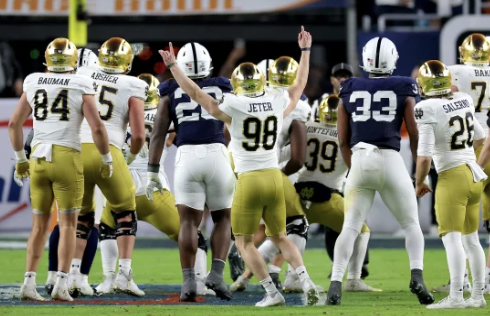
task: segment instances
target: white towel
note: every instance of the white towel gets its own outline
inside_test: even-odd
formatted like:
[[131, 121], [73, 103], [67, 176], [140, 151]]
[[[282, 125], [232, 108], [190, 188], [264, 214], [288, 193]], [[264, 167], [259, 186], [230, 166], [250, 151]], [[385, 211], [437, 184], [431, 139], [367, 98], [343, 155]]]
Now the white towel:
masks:
[[472, 161], [474, 162], [467, 163], [473, 174], [474, 181], [475, 183], [478, 182], [482, 181], [488, 178], [484, 171], [483, 170], [476, 162], [477, 161]]
[[42, 144], [44, 143], [37, 145], [35, 149], [33, 154], [30, 156], [35, 160], [37, 160], [39, 158], [44, 158], [47, 160], [45, 161], [51, 162], [52, 160], [52, 144]]

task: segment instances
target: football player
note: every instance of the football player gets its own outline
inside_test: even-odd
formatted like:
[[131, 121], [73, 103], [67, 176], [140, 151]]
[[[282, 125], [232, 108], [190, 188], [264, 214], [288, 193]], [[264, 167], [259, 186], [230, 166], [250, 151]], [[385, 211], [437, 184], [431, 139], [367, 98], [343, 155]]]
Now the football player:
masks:
[[[465, 92], [471, 96], [475, 107], [475, 117], [482, 126], [486, 126], [488, 117], [487, 115], [490, 109], [490, 44], [486, 37], [482, 34], [474, 33], [465, 38], [465, 39], [459, 48], [461, 65], [456, 65], [448, 66], [452, 76], [453, 91]], [[490, 234], [490, 180], [488, 177], [483, 183], [483, 193], [481, 197], [484, 224]], [[486, 266], [486, 285], [485, 293], [490, 293], [490, 254]], [[471, 292], [471, 286], [468, 279], [468, 271], [466, 271], [465, 277], [464, 292]], [[436, 288], [439, 290], [449, 292], [450, 283], [449, 285]], [[485, 173], [490, 176], [490, 165], [485, 166]], [[483, 147], [476, 148], [476, 154], [478, 158]], [[485, 129], [486, 137], [489, 136]]]
[[411, 273], [410, 289], [418, 297], [420, 304], [431, 304], [434, 300], [424, 284], [423, 275], [423, 263], [424, 241], [418, 218], [418, 212], [415, 194], [411, 178], [399, 153], [400, 147], [400, 130], [404, 120], [409, 134], [412, 154], [415, 160], [418, 134], [414, 116], [414, 106], [419, 97], [417, 86], [412, 78], [406, 77], [391, 76], [398, 58], [398, 53], [392, 41], [384, 37], [376, 37], [367, 42], [362, 51], [363, 69], [369, 74], [369, 78], [351, 78], [344, 81], [341, 86], [338, 110], [338, 131], [339, 145], [343, 159], [350, 170], [345, 187], [345, 217], [341, 233], [336, 243], [331, 282], [326, 304], [337, 305], [341, 303], [342, 281], [356, 241], [372, 205], [375, 193], [378, 192], [386, 205], [398, 221], [406, 236], [406, 246], [409, 257]]
[[311, 36], [303, 28], [297, 39], [303, 53], [295, 83], [287, 90], [277, 90], [265, 91], [265, 77], [253, 63], [244, 63], [238, 66], [233, 73], [232, 80], [234, 95], [228, 95], [217, 100], [210, 96], [191, 80], [176, 65], [171, 42], [170, 52], [160, 51], [165, 63], [182, 89], [213, 116], [229, 125], [232, 141], [235, 170], [238, 174], [238, 179], [232, 207], [232, 226], [238, 248], [246, 264], [257, 277], [266, 290], [265, 298], [255, 305], [259, 307], [282, 305], [286, 302], [271, 280], [264, 262], [254, 245], [254, 236], [261, 218], [265, 220], [267, 234], [281, 251], [286, 260], [291, 264], [298, 274], [302, 282], [308, 306], [318, 303], [319, 295], [305, 268], [298, 248], [286, 236], [285, 202], [282, 176], [278, 163], [276, 142], [278, 131], [282, 129], [283, 118], [293, 111], [299, 100], [307, 81], [311, 46]]
[[[9, 122], [9, 132], [12, 145], [15, 151], [17, 163], [14, 178], [18, 184], [22, 185], [22, 178], [31, 177], [31, 201], [33, 212], [33, 228], [27, 246], [27, 263], [25, 279], [20, 291], [20, 298], [28, 300], [45, 300], [36, 291], [36, 271], [44, 248], [54, 200], [56, 200], [59, 210], [60, 240], [58, 250], [58, 268], [57, 279], [50, 297], [61, 300], [74, 301], [68, 293], [67, 278], [76, 243], [75, 237], [77, 216], [82, 204], [84, 178], [82, 161], [80, 131], [84, 116], [92, 133], [94, 145], [94, 157], [99, 163], [99, 169], [92, 171], [104, 178], [110, 178], [112, 171], [112, 161], [107, 132], [98, 114], [94, 98], [96, 85], [92, 80], [73, 74], [76, 68], [78, 54], [76, 46], [65, 38], [57, 38], [48, 45], [45, 54], [47, 73], [35, 73], [28, 76], [24, 83], [24, 92]], [[23, 148], [23, 135], [22, 126], [32, 112], [34, 123], [34, 134], [31, 145], [30, 164]]]
[[[172, 120], [177, 131], [176, 142], [178, 149], [176, 155], [174, 185], [176, 203], [180, 217], [179, 247], [183, 278], [180, 301], [189, 302], [195, 301], [197, 286], [194, 265], [198, 243], [196, 236], [199, 225], [202, 220], [205, 204], [209, 207], [214, 224], [211, 241], [213, 259], [210, 273], [206, 277], [205, 283], [208, 288], [214, 291], [219, 299], [230, 300], [232, 295], [223, 279], [223, 272], [231, 238], [230, 212], [236, 180], [229, 161], [229, 155], [224, 144], [223, 124], [206, 111], [196, 100], [191, 98], [173, 79], [160, 84], [159, 91], [161, 98], [155, 119], [155, 125], [151, 137], [148, 170], [148, 183], [147, 196], [152, 201], [152, 192], [156, 187], [160, 192], [162, 188], [158, 174], [160, 167], [160, 159], [169, 126]], [[178, 66], [208, 94], [219, 100], [233, 89], [228, 78], [221, 77], [211, 77], [212, 61], [208, 50], [202, 45], [193, 42], [185, 45], [179, 51], [177, 60]]]
[[[84, 68], [78, 72], [83, 75], [92, 78], [98, 84], [97, 105], [101, 118], [109, 132], [110, 148], [114, 161], [115, 175], [109, 179], [104, 179], [94, 172], [100, 163], [94, 157], [94, 147], [86, 123], [82, 124], [82, 154], [85, 184], [82, 208], [78, 221], [77, 232], [77, 247], [72, 265], [74, 274], [78, 275], [77, 268], [80, 264], [87, 241], [94, 223], [94, 190], [96, 185], [100, 188], [109, 205], [115, 224], [117, 242], [119, 251], [119, 271], [115, 283], [115, 289], [121, 292], [130, 293], [137, 296], [143, 296], [144, 292], [139, 289], [132, 279], [131, 260], [137, 228], [135, 196], [135, 186], [127, 165], [134, 161], [146, 140], [144, 121], [144, 102], [147, 98], [148, 86], [146, 82], [126, 74], [130, 72], [134, 56], [131, 46], [125, 39], [117, 37], [112, 37], [101, 46], [98, 57], [99, 69], [95, 70]], [[128, 121], [131, 125], [131, 147], [125, 158], [122, 152], [126, 137]], [[71, 286], [75, 288], [79, 287], [79, 278], [75, 278]]]
[[[449, 296], [434, 304], [427, 306], [428, 309], [439, 309], [476, 308], [485, 307], [487, 304], [483, 296], [485, 285], [485, 255], [478, 236], [479, 220], [479, 207], [482, 185], [480, 181], [486, 179], [486, 175], [477, 163], [473, 147], [478, 148], [485, 141], [485, 133], [478, 120], [474, 119], [475, 110], [473, 101], [468, 94], [461, 92], [451, 93], [451, 73], [444, 64], [436, 60], [430, 60], [421, 66], [417, 78], [420, 92], [426, 99], [415, 106], [415, 117], [418, 125], [419, 137], [416, 173], [416, 193], [419, 198], [428, 192], [423, 183], [429, 172], [432, 158], [439, 176], [436, 194], [436, 214], [439, 225], [438, 230], [446, 251], [450, 277], [450, 289]], [[463, 297], [463, 287], [466, 262], [465, 249], [471, 267], [473, 282], [473, 289], [470, 297], [465, 301]]]

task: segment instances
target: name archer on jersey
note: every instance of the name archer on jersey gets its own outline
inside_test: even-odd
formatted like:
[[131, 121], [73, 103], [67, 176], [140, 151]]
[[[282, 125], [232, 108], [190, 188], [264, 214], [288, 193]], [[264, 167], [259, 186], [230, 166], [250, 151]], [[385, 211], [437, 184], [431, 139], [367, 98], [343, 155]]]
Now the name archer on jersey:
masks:
[[455, 101], [447, 104], [442, 105], [445, 111], [445, 113], [448, 113], [459, 110], [459, 109], [468, 108], [470, 107], [470, 104], [468, 100], [463, 99], [459, 101]]
[[266, 102], [262, 103], [250, 103], [249, 106], [250, 106], [248, 112], [251, 113], [258, 112], [273, 111], [272, 104], [271, 102]]
[[155, 114], [153, 113], [145, 113], [145, 121], [148, 122], [150, 121], [153, 122], [155, 121]]
[[475, 76], [478, 77], [482, 76], [486, 77], [490, 77], [490, 70], [484, 69], [474, 69]]
[[338, 134], [338, 131], [335, 129], [325, 128], [313, 126], [307, 126], [307, 134], [314, 134], [325, 135], [337, 138]]
[[69, 85], [70, 79], [62, 78], [49, 78], [39, 77], [38, 84], [62, 85], [67, 86]]
[[94, 72], [91, 76], [92, 79], [96, 80], [100, 80], [115, 84], [116, 84], [119, 77], [106, 74], [98, 73], [99, 72]]

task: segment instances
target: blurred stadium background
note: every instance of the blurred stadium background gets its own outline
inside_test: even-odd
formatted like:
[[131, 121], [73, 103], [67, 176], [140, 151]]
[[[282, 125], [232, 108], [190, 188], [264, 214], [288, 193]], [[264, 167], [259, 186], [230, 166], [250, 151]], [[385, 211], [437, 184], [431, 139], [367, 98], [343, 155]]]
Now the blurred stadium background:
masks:
[[[486, 0], [182, 0], [0, 0], [0, 147], [0, 236], [27, 235], [31, 225], [28, 184], [20, 189], [12, 179], [14, 164], [7, 129], [8, 120], [22, 91], [22, 79], [30, 73], [44, 71], [44, 51], [47, 44], [55, 37], [68, 37], [79, 47], [91, 48], [96, 52], [100, 44], [112, 36], [125, 37], [140, 53], [135, 59], [131, 75], [149, 72], [164, 80], [170, 76], [156, 50], [166, 47], [171, 40], [177, 49], [190, 40], [206, 45], [212, 56], [216, 74], [232, 73], [226, 66], [246, 61], [258, 62], [264, 59], [288, 55], [295, 58], [299, 57], [296, 40], [300, 25], [304, 25], [314, 38], [310, 76], [305, 93], [313, 105], [324, 94], [332, 91], [330, 80], [331, 68], [337, 63], [346, 62], [352, 65], [357, 76], [363, 75], [358, 65], [361, 48], [371, 38], [377, 36], [389, 37], [397, 46], [400, 56], [394, 75], [414, 76], [419, 65], [426, 60], [439, 59], [448, 65], [458, 63], [458, 46], [466, 35], [476, 31], [490, 35], [490, 1]], [[393, 235], [398, 231], [398, 226], [378, 197], [368, 220], [372, 233]], [[430, 210], [430, 195], [419, 202], [419, 210], [423, 231], [429, 233], [433, 222]], [[156, 237], [162, 235], [148, 225], [142, 225], [138, 234]], [[166, 162], [166, 168], [171, 184], [173, 181], [173, 160], [174, 148]], [[413, 169], [407, 141], [405, 139], [403, 152], [408, 170]]]

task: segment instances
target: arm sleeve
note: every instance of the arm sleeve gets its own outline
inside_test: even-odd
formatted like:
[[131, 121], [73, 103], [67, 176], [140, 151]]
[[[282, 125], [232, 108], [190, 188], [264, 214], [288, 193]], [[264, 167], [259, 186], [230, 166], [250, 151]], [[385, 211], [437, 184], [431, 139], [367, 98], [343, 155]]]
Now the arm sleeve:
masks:
[[475, 140], [479, 140], [485, 138], [485, 133], [483, 128], [479, 122], [478, 120], [474, 120], [474, 138]]
[[77, 81], [80, 91], [81, 91], [83, 95], [96, 95], [97, 85], [94, 80], [93, 80], [89, 78], [81, 78]]
[[219, 109], [231, 117], [233, 117], [234, 113], [233, 107], [233, 103], [234, 95], [230, 94], [224, 94], [222, 100], [219, 104]]
[[147, 83], [140, 79], [134, 77], [135, 81], [132, 85], [131, 90], [131, 97], [135, 97], [144, 101], [147, 99], [149, 91], [149, 87]]
[[435, 137], [434, 130], [435, 124], [418, 124], [419, 136], [417, 155], [423, 157], [432, 157], [435, 145]]

